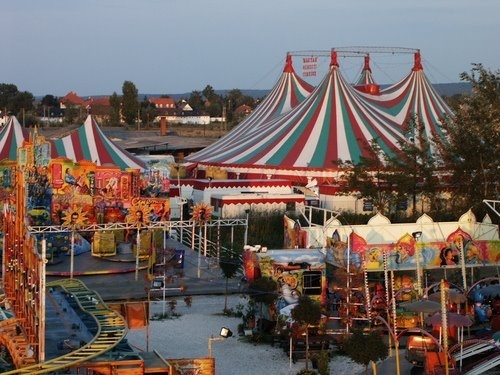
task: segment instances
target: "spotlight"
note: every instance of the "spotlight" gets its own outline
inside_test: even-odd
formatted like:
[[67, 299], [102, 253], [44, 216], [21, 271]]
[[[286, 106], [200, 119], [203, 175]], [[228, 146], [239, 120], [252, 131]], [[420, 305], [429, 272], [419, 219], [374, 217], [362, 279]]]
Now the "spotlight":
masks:
[[222, 327], [220, 332], [220, 336], [224, 338], [227, 338], [232, 336], [233, 335], [232, 331], [228, 328], [224, 327]]

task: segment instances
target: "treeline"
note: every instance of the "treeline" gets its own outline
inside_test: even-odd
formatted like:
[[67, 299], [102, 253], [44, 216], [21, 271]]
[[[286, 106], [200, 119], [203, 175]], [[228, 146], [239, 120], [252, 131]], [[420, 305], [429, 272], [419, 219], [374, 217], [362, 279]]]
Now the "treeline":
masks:
[[[67, 124], [77, 124], [82, 122], [87, 114], [87, 109], [77, 105], [67, 105], [65, 109], [61, 109], [59, 97], [49, 94], [43, 96], [41, 100], [37, 101], [32, 93], [26, 91], [20, 92], [15, 84], [0, 83], [0, 116], [13, 115], [19, 118], [24, 126], [29, 127], [40, 123], [40, 118], [46, 118], [59, 119], [54, 123]], [[238, 89], [229, 90], [223, 94], [219, 94], [208, 84], [202, 91], [192, 91], [188, 96], [177, 100], [187, 102], [192, 109], [194, 113], [201, 113], [210, 115], [210, 117], [225, 118], [228, 129], [238, 123], [247, 113], [236, 110], [244, 104], [253, 110], [260, 100], [246, 94]], [[109, 97], [109, 106], [106, 110], [108, 119], [106, 125], [115, 126], [136, 124], [138, 121], [144, 124], [150, 124], [160, 111], [146, 97], [140, 98], [138, 89], [132, 81], [124, 81], [120, 95], [114, 91]], [[166, 98], [170, 95], [161, 95], [160, 97]]]

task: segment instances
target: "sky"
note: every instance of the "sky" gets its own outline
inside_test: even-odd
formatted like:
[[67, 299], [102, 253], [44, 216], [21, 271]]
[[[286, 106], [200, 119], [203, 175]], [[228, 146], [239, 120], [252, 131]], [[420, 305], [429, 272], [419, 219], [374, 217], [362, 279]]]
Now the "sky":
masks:
[[[216, 90], [245, 89], [271, 89], [281, 75], [287, 53], [291, 51], [295, 69], [302, 75], [304, 50], [311, 55], [319, 55], [315, 77], [309, 81], [315, 85], [326, 72], [330, 49], [355, 46], [384, 47], [391, 53], [370, 53], [373, 74], [378, 84], [396, 83], [409, 73], [413, 65], [413, 54], [401, 53], [400, 47], [420, 50], [425, 73], [432, 83], [459, 82], [461, 72], [470, 72], [473, 63], [482, 63], [487, 69], [498, 71], [500, 63], [500, 49], [498, 41], [500, 34], [500, 0], [423, 0], [415, 1], [393, 0], [130, 0], [2, 0], [0, 30], [2, 50], [0, 61], [0, 83], [16, 84], [19, 91], [28, 91], [37, 96], [49, 94], [61, 97], [72, 90], [81, 96], [121, 94], [124, 81], [132, 81], [141, 94], [179, 94], [204, 89], [208, 84]], [[362, 59], [345, 55], [340, 61], [341, 71], [349, 81], [354, 82], [363, 64]]]

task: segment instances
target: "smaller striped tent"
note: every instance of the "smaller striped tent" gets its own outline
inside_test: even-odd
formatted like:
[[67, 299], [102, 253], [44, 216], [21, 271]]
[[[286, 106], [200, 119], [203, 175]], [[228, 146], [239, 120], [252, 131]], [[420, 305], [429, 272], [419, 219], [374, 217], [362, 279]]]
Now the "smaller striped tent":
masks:
[[52, 140], [52, 156], [65, 157], [75, 162], [79, 162], [84, 160], [91, 161], [100, 166], [107, 165], [112, 165], [117, 166], [121, 169], [134, 168], [142, 170], [146, 169], [145, 163], [141, 160], [120, 147], [109, 139], [102, 131], [93, 117], [89, 115], [82, 126], [63, 138]]
[[22, 146], [23, 141], [29, 138], [29, 132], [21, 126], [19, 122], [15, 116], [11, 116], [5, 125], [0, 131], [0, 160], [5, 160], [5, 159], [14, 161], [17, 160], [17, 151], [18, 147]]

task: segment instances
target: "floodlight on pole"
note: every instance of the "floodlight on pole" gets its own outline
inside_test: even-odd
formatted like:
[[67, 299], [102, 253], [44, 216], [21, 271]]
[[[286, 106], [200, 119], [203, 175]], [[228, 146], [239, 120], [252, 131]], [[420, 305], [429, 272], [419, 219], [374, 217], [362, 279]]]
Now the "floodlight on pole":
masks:
[[212, 342], [215, 341], [222, 341], [232, 336], [233, 335], [232, 331], [228, 328], [226, 327], [222, 327], [219, 334], [220, 337], [215, 337], [211, 336], [208, 340], [208, 357], [211, 358], [212, 356]]

